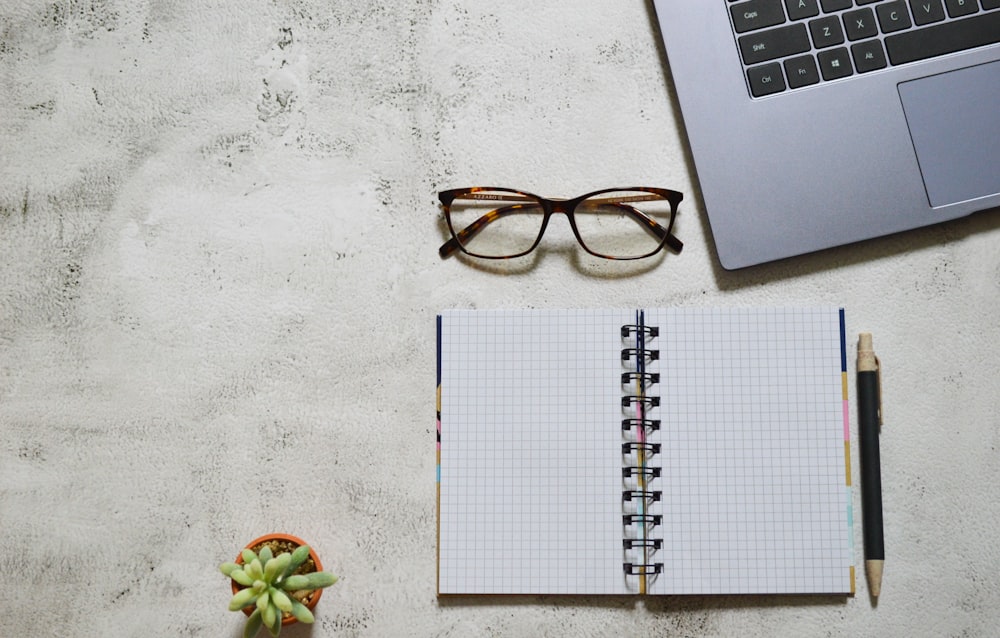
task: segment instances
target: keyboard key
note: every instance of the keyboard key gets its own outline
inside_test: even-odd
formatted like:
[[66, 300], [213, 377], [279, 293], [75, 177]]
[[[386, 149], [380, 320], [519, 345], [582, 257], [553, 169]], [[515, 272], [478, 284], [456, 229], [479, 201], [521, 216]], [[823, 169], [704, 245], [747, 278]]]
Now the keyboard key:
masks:
[[943, 21], [945, 18], [944, 9], [941, 0], [910, 0], [910, 4], [915, 24], [922, 25]]
[[[843, 19], [846, 33], [849, 40], [853, 41], [876, 36], [878, 32], [874, 14], [870, 8], [865, 8], [843, 14]], [[964, 0], [968, 2], [972, 0]]]
[[784, 13], [781, 4], [781, 0], [751, 0], [737, 4], [731, 5], [730, 10], [737, 33], [742, 33], [779, 24], [785, 21]]
[[894, 1], [881, 4], [876, 7], [877, 16], [883, 33], [890, 33], [912, 27], [909, 17], [908, 11], [904, 0], [894, 0]]
[[820, 69], [825, 80], [832, 80], [849, 76], [853, 74], [853, 70], [851, 65], [850, 56], [846, 48], [840, 48], [831, 50], [821, 51], [818, 55]]
[[811, 49], [806, 27], [802, 22], [790, 25], [739, 37], [739, 45], [745, 65], [751, 65], [804, 52]]
[[838, 16], [827, 16], [809, 22], [809, 26], [815, 46], [821, 48], [842, 44], [844, 41], [844, 35], [840, 20]]
[[982, 0], [982, 7], [984, 10], [988, 10], [1000, 8], [1000, 0]]
[[755, 97], [760, 97], [784, 91], [786, 87], [784, 81], [781, 71], [781, 65], [776, 62], [774, 63], [766, 64], [748, 69], [747, 74], [750, 86], [751, 92]]
[[815, 60], [811, 55], [807, 55], [789, 59], [784, 62], [785, 73], [787, 77], [789, 87], [794, 89], [818, 83], [820, 79]]
[[894, 65], [930, 58], [971, 48], [1000, 42], [1000, 12], [993, 12], [936, 25], [922, 29], [896, 34], [885, 38], [885, 44], [890, 62]]
[[785, 0], [785, 4], [788, 12], [789, 19], [796, 20], [813, 17], [819, 14], [819, 8], [817, 0]]
[[853, 0], [821, 0], [823, 11], [829, 13], [829, 12], [843, 10], [851, 7]]
[[954, 18], [961, 17], [975, 13], [978, 11], [976, 0], [945, 0], [946, 7], [949, 15]]
[[856, 68], [859, 73], [865, 73], [887, 67], [886, 58], [881, 43], [877, 38], [852, 45], [851, 50], [852, 55]]

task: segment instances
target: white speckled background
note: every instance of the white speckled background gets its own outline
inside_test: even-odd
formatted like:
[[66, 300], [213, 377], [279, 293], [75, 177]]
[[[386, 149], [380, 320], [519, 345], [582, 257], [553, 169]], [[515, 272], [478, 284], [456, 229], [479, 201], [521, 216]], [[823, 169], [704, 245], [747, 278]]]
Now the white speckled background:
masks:
[[[719, 270], [708, 235], [650, 2], [643, 1], [291, 0], [6, 0], [0, 12], [0, 567], [3, 577], [0, 636], [239, 636], [242, 617], [226, 611], [227, 581], [215, 568], [257, 535], [281, 529], [309, 539], [341, 581], [323, 596], [314, 627], [286, 630], [287, 636], [741, 635], [992, 636], [1000, 623], [1000, 249], [1000, 216], [992, 214], [737, 273]], [[546, 307], [838, 303], [847, 308], [848, 333], [872, 330], [883, 362], [886, 424], [882, 437], [888, 555], [882, 601], [873, 609], [862, 577], [854, 599], [768, 597], [435, 599], [434, 315], [446, 307]], [[504, 185], [562, 197], [607, 185], [664, 185], [687, 193], [677, 228], [685, 252], [627, 266], [581, 258], [565, 223], [548, 229], [545, 252], [520, 263], [484, 264], [436, 256], [444, 234], [434, 193], [458, 185]], [[856, 554], [861, 572], [861, 520], [856, 515]]]

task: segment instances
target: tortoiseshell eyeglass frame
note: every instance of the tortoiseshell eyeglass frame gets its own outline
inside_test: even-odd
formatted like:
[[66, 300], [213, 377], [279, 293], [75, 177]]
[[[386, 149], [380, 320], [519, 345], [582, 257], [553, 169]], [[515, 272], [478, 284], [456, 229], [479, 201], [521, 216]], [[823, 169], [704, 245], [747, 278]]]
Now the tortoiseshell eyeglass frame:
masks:
[[[472, 187], [439, 192], [439, 197], [448, 227], [452, 237], [439, 248], [440, 258], [446, 258], [458, 250], [474, 257], [488, 259], [508, 259], [523, 256], [534, 250], [540, 242], [552, 214], [561, 213], [567, 216], [574, 236], [587, 253], [602, 258], [616, 260], [632, 260], [652, 256], [667, 246], [677, 253], [681, 252], [684, 244], [671, 232], [683, 194], [673, 190], [649, 187], [607, 188], [569, 199], [551, 199], [512, 189], [495, 187]], [[610, 197], [605, 203], [615, 206], [623, 213], [645, 226], [660, 241], [656, 248], [644, 254], [623, 257], [603, 254], [591, 250], [581, 238], [573, 212], [582, 201], [604, 194], [624, 191], [649, 193], [649, 199], [638, 196], [620, 198]], [[528, 249], [511, 255], [483, 255], [468, 249], [464, 243], [490, 224], [508, 214], [515, 213], [526, 204], [542, 207], [543, 215], [538, 235]], [[450, 209], [454, 200], [461, 196], [468, 196], [476, 200], [475, 193], [489, 193], [489, 201], [521, 202], [490, 211], [464, 228], [456, 229], [452, 223]], [[670, 204], [671, 211], [669, 224], [665, 227], [634, 207], [628, 205], [628, 201], [651, 201], [660, 199], [665, 200]]]

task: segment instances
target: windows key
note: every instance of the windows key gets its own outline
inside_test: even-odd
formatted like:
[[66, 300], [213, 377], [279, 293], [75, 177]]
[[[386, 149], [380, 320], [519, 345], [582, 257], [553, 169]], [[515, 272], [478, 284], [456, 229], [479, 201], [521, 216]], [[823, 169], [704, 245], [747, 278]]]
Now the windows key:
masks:
[[853, 74], [853, 69], [850, 57], [847, 48], [838, 48], [836, 49], [823, 51], [818, 54], [820, 69], [825, 80], [832, 80], [849, 76]]

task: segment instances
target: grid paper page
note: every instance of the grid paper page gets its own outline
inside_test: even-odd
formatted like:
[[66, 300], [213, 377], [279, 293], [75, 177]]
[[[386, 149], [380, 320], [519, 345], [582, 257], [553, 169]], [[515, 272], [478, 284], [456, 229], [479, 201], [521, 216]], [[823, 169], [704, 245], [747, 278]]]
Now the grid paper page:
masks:
[[663, 446], [664, 574], [652, 584], [651, 593], [845, 593], [852, 590], [850, 541], [845, 466], [840, 317], [838, 309], [678, 309], [647, 311], [648, 323], [660, 326]]
[[439, 593], [630, 593], [623, 574], [622, 469], [620, 327], [631, 319], [628, 311], [450, 311], [441, 314], [441, 381], [439, 553]]

